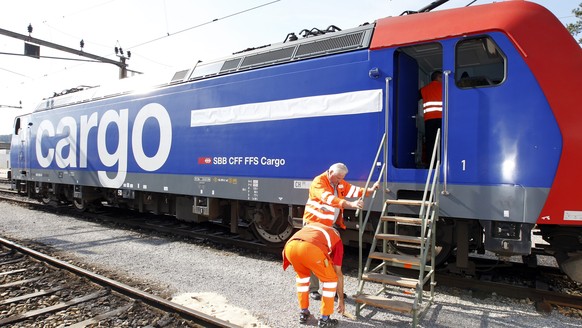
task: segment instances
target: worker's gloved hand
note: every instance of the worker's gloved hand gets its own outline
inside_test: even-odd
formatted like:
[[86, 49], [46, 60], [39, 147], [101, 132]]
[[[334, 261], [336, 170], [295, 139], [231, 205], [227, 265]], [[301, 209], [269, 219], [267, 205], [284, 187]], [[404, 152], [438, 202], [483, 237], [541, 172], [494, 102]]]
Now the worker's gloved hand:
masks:
[[371, 192], [375, 190], [379, 189], [379, 185], [381, 185], [377, 182], [375, 182], [373, 186], [369, 188], [368, 187], [368, 192]]
[[362, 209], [364, 204], [364, 202], [360, 199], [350, 202], [348, 202], [350, 206], [350, 207], [358, 209]]

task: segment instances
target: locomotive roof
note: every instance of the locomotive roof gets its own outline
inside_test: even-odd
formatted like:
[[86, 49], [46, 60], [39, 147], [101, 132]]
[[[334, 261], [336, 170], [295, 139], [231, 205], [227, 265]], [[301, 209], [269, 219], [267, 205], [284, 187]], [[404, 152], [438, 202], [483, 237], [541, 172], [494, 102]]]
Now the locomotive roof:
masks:
[[287, 42], [287, 38], [283, 43], [261, 47], [257, 50], [238, 52], [227, 58], [197, 65], [192, 70], [178, 71], [174, 78], [178, 81], [182, 81], [184, 77], [188, 80], [193, 80], [240, 71], [310, 58], [355, 50], [368, 48], [371, 40], [374, 24], [364, 24], [362, 26], [343, 31], [327, 33], [320, 35], [306, 37], [292, 41]]
[[358, 27], [342, 31], [327, 31], [323, 34], [301, 38], [296, 40], [286, 40], [281, 43], [260, 47], [254, 50], [240, 52], [225, 58], [204, 63], [199, 63], [192, 68], [175, 72], [171, 78], [165, 77], [161, 80], [156, 78], [152, 79], [141, 76], [122, 80], [107, 86], [91, 88], [73, 88], [75, 92], [65, 93], [45, 100], [38, 105], [35, 111], [41, 111], [78, 103], [126, 94], [136, 90], [143, 90], [145, 86], [159, 87], [242, 71], [284, 63], [322, 56], [368, 48], [371, 40], [374, 24], [365, 24]]
[[546, 31], [540, 34], [532, 33], [532, 22], [545, 29], [549, 25], [554, 30], [558, 27], [562, 27], [560, 23], [545, 24], [550, 20], [558, 21], [548, 10], [539, 5], [521, 0], [504, 2], [409, 15], [383, 18], [374, 23], [347, 30], [302, 38], [297, 40], [261, 47], [255, 50], [238, 53], [223, 59], [198, 64], [192, 68], [178, 71], [169, 76], [154, 76], [141, 76], [118, 81], [109, 85], [93, 88], [48, 99], [38, 104], [36, 111], [46, 110], [58, 107], [126, 94], [149, 87], [162, 87], [174, 84], [294, 61], [337, 53], [369, 48], [371, 50], [412, 44], [458, 36], [479, 34], [484, 32], [501, 31], [507, 34], [515, 43], [527, 60], [528, 54], [524, 52], [523, 44], [534, 47], [538, 38], [549, 35], [553, 38], [553, 32], [560, 35], [563, 31]]
[[543, 6], [523, 0], [513, 0], [503, 2], [466, 7], [394, 17], [388, 17], [377, 20], [374, 37], [370, 49], [378, 49], [415, 43], [438, 40], [448, 38], [494, 31], [502, 31], [511, 37], [515, 35], [529, 39], [539, 37], [532, 32], [532, 22], [540, 26], [545, 26], [548, 21], [557, 19]]

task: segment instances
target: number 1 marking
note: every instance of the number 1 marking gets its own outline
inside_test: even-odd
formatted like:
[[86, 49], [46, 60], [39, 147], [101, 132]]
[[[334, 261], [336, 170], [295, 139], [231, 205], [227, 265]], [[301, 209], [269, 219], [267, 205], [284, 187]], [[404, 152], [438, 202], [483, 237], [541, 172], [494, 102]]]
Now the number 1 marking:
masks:
[[465, 171], [466, 169], [466, 160], [462, 160], [461, 162], [462, 164], [462, 171]]

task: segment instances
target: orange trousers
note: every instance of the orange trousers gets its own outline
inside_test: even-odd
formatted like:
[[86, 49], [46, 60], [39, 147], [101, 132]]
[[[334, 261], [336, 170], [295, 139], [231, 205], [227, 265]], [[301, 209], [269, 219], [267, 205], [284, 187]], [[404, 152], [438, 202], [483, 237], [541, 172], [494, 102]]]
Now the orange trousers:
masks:
[[321, 315], [331, 315], [334, 311], [334, 298], [336, 293], [338, 278], [331, 262], [321, 249], [310, 243], [299, 240], [291, 240], [285, 248], [285, 255], [292, 264], [297, 275], [296, 279], [297, 295], [300, 308], [305, 309], [309, 307], [309, 290], [310, 272], [312, 272], [319, 278], [322, 288], [322, 292]]

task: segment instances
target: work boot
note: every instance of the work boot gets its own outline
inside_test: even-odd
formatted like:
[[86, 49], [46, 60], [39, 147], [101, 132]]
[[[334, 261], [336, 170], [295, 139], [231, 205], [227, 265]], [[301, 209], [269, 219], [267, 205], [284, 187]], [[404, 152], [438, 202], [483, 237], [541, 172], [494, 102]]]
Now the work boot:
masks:
[[318, 327], [320, 328], [335, 327], [338, 325], [338, 321], [339, 320], [335, 319], [328, 318], [327, 320], [319, 319], [318, 323]]
[[306, 324], [310, 316], [311, 315], [309, 310], [305, 311], [302, 311], [300, 312], [299, 321], [300, 324]]
[[312, 291], [314, 292], [310, 292], [310, 295], [311, 299], [316, 300], [321, 300], [321, 294], [317, 291]]

